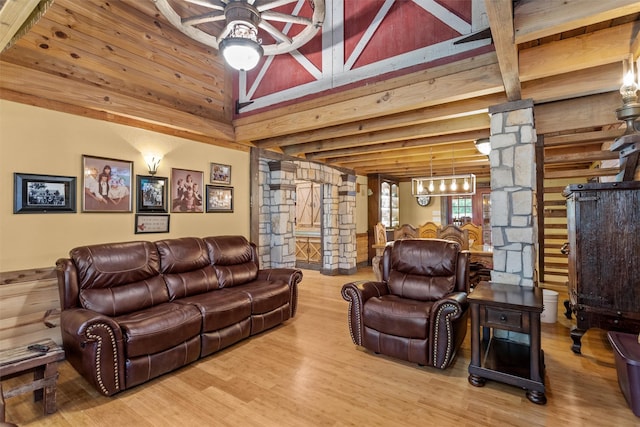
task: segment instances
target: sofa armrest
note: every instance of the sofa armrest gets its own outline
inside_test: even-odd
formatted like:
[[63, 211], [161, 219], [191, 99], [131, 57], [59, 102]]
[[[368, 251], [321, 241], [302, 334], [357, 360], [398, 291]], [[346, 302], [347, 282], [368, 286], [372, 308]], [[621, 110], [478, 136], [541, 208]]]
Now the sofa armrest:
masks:
[[453, 360], [456, 352], [465, 336], [467, 328], [468, 308], [467, 294], [464, 292], [454, 292], [435, 302], [432, 308], [430, 321], [432, 325], [432, 352], [431, 357], [433, 366], [442, 369], [446, 368]]
[[357, 281], [344, 284], [341, 291], [342, 298], [349, 302], [349, 327], [351, 338], [356, 345], [362, 345], [362, 335], [364, 327], [362, 317], [364, 304], [370, 297], [377, 297], [388, 294], [388, 288], [386, 282], [366, 281]]
[[126, 359], [124, 354], [122, 332], [118, 324], [111, 318], [89, 310], [77, 308], [65, 310], [61, 312], [60, 321], [61, 330], [66, 357], [78, 372], [98, 390], [108, 396], [116, 393], [125, 388], [124, 380], [125, 364]]
[[303, 277], [303, 273], [300, 269], [290, 268], [272, 268], [270, 269], [263, 269], [258, 271], [258, 280], [277, 281], [282, 281], [288, 284], [290, 288], [290, 317], [292, 318], [295, 316], [297, 308], [298, 290], [298, 285], [301, 281]]

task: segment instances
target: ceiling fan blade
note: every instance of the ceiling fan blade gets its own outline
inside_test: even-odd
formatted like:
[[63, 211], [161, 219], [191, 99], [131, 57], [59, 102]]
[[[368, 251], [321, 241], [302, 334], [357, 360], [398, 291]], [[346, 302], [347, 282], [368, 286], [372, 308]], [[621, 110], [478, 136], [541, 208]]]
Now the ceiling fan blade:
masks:
[[256, 0], [253, 6], [259, 11], [261, 12], [279, 7], [280, 6], [288, 4], [298, 0]]
[[218, 10], [224, 10], [224, 9], [226, 5], [227, 1], [215, 0], [185, 0], [186, 2], [191, 3], [196, 5], [213, 9]]
[[283, 33], [271, 24], [266, 21], [262, 20], [259, 25], [259, 27], [271, 34], [276, 40], [289, 45], [292, 43], [292, 39]]
[[279, 22], [284, 22], [305, 25], [311, 25], [312, 23], [311, 19], [302, 16], [298, 16], [286, 14], [278, 12], [269, 11], [261, 12], [261, 17], [263, 20], [267, 20]]
[[222, 41], [231, 31], [232, 30], [232, 26], [227, 23], [218, 35], [217, 38], [218, 42]]
[[224, 11], [215, 11], [195, 16], [187, 18], [182, 18], [181, 21], [183, 25], [197, 25], [202, 23], [209, 22], [221, 21], [225, 19]]

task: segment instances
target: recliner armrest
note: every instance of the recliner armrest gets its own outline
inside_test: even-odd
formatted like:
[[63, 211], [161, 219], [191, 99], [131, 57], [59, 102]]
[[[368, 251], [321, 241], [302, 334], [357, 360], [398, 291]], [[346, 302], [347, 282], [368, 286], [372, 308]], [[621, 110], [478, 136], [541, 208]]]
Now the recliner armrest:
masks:
[[298, 291], [297, 286], [301, 281], [303, 277], [303, 273], [300, 269], [290, 268], [273, 268], [269, 269], [262, 269], [258, 271], [257, 280], [278, 281], [282, 281], [288, 284], [290, 288], [290, 316], [292, 319], [295, 315], [297, 310], [297, 299]]
[[351, 337], [355, 345], [362, 345], [362, 338], [363, 324], [362, 315], [364, 304], [370, 297], [378, 297], [389, 293], [387, 284], [385, 282], [365, 281], [357, 281], [344, 284], [341, 291], [342, 298], [349, 302], [349, 328]]
[[433, 366], [442, 369], [446, 368], [453, 360], [455, 355], [456, 350], [466, 334], [466, 325], [460, 325], [466, 322], [468, 310], [467, 292], [454, 292], [435, 302], [431, 310], [432, 351], [431, 358]]
[[121, 328], [114, 319], [90, 310], [77, 308], [62, 311], [60, 321], [61, 330], [66, 357], [76, 370], [99, 391], [108, 396], [116, 393], [125, 388], [124, 380], [125, 362], [122, 333]]

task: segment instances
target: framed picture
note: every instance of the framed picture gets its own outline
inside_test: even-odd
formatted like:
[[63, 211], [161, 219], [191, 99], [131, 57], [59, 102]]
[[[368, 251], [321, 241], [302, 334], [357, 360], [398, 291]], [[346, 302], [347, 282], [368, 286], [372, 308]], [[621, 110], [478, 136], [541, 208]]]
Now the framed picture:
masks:
[[210, 180], [211, 184], [222, 184], [229, 185], [231, 182], [231, 166], [222, 164], [215, 163], [211, 163]]
[[186, 170], [173, 168], [171, 175], [171, 212], [204, 212], [204, 205], [202, 192], [204, 188], [203, 183], [203, 177], [204, 173], [201, 171]]
[[83, 155], [83, 195], [82, 212], [132, 212], [132, 199], [131, 195], [133, 162], [129, 161]]
[[170, 215], [156, 214], [135, 214], [135, 234], [154, 233], [168, 233], [170, 224]]
[[164, 177], [146, 176], [137, 175], [137, 212], [147, 212], [168, 213], [168, 206], [168, 179]]
[[206, 190], [206, 212], [233, 212], [233, 187], [207, 185]]
[[76, 177], [39, 175], [35, 174], [14, 173], [14, 213], [76, 213]]

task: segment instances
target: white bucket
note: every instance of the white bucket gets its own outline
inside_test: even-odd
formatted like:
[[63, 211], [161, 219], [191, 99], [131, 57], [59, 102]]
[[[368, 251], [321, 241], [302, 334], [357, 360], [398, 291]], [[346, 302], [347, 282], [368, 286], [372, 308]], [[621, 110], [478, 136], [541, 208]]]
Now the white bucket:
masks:
[[543, 289], [543, 310], [540, 317], [542, 323], [554, 323], [557, 321], [558, 305], [558, 292], [551, 290]]

